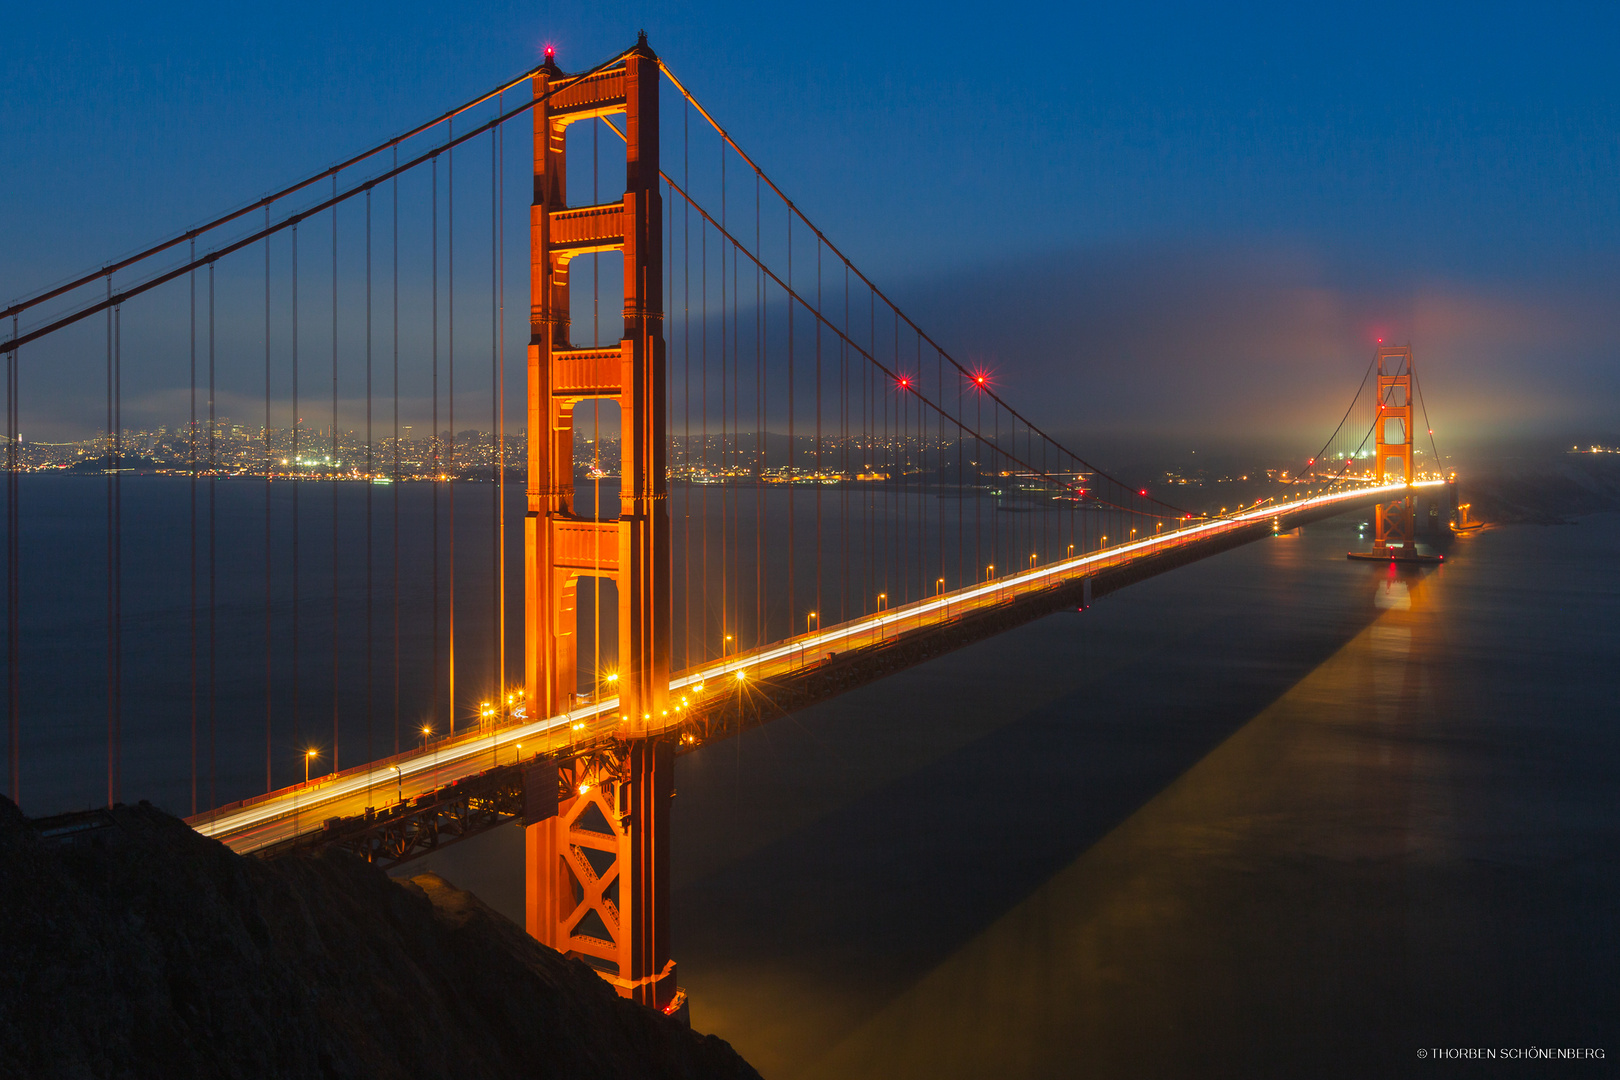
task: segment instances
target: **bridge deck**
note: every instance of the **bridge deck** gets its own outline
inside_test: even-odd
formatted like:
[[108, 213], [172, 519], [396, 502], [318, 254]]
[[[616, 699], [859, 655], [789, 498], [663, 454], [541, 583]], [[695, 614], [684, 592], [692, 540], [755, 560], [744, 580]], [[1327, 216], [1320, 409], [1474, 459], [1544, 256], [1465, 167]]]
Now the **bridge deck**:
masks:
[[[201, 833], [221, 839], [239, 852], [250, 852], [320, 831], [329, 818], [361, 818], [368, 809], [394, 806], [495, 768], [539, 757], [561, 757], [621, 733], [645, 736], [673, 731], [749, 682], [764, 685], [791, 679], [835, 655], [952, 624], [1083, 578], [1151, 561], [1178, 551], [1194, 559], [1226, 548], [1237, 534], [1276, 518], [1288, 527], [1300, 519], [1333, 512], [1405, 489], [1401, 483], [1312, 496], [1221, 518], [1195, 522], [1169, 532], [1033, 568], [805, 634], [676, 674], [671, 682], [673, 708], [669, 714], [621, 727], [614, 697], [555, 716], [532, 720], [516, 714], [509, 722], [438, 740], [401, 755], [270, 793], [187, 819]], [[1425, 481], [1413, 486], [1436, 486], [1443, 481]]]

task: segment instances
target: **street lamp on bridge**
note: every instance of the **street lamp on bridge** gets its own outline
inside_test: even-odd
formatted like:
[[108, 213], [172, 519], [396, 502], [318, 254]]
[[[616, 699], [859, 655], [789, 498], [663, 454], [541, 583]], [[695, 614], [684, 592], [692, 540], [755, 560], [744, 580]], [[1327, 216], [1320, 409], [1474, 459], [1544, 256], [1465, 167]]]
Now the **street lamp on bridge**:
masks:
[[305, 783], [307, 784], [310, 779], [310, 768], [311, 762], [319, 755], [316, 749], [307, 749], [304, 760], [305, 768]]

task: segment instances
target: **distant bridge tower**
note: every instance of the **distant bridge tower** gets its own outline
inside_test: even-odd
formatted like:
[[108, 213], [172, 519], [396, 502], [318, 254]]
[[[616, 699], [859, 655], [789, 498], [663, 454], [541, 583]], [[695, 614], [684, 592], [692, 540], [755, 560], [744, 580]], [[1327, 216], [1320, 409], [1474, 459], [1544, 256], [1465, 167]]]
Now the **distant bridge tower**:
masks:
[[[673, 761], [670, 743], [646, 735], [667, 708], [669, 673], [669, 534], [665, 471], [665, 375], [658, 113], [660, 67], [643, 36], [638, 46], [610, 68], [584, 77], [568, 77], [548, 59], [534, 78], [534, 192], [531, 216], [531, 338], [528, 354], [528, 500], [526, 520], [526, 692], [531, 715], [556, 716], [575, 705], [578, 667], [577, 588], [581, 576], [607, 577], [617, 584], [619, 732], [623, 749], [576, 760], [570, 767], [539, 766], [527, 780], [527, 929], [540, 941], [586, 960], [626, 996], [662, 1009], [676, 1007], [675, 965], [668, 957], [668, 805]], [[621, 506], [618, 518], [582, 517], [574, 507], [573, 416], [578, 403], [595, 398], [617, 401], [621, 414]], [[622, 199], [596, 206], [569, 207], [566, 193], [567, 129], [571, 123], [623, 113], [626, 139], [626, 186]], [[570, 334], [569, 262], [577, 255], [618, 250], [623, 256], [623, 339], [608, 347], [577, 348]], [[554, 778], [562, 792], [554, 805], [547, 793]]]
[[1413, 358], [1411, 347], [1380, 346], [1376, 356], [1378, 417], [1375, 427], [1377, 484], [1393, 483], [1398, 478], [1408, 486], [1403, 495], [1391, 500], [1381, 500], [1376, 508], [1374, 539], [1375, 553], [1395, 548], [1403, 555], [1416, 556], [1415, 504], [1411, 485], [1414, 479], [1413, 438]]

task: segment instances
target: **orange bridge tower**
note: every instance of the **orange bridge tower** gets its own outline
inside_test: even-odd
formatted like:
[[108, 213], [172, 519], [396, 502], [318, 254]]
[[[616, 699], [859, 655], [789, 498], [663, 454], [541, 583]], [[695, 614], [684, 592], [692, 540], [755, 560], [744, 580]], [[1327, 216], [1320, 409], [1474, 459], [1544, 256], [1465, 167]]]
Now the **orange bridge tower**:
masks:
[[1414, 497], [1411, 486], [1414, 480], [1413, 437], [1413, 355], [1410, 347], [1380, 346], [1376, 356], [1378, 417], [1375, 425], [1376, 467], [1377, 483], [1381, 485], [1401, 481], [1407, 486], [1405, 492], [1397, 498], [1379, 501], [1375, 512], [1374, 551], [1379, 554], [1393, 549], [1403, 556], [1416, 556], [1415, 536], [1416, 530]]
[[[577, 589], [581, 577], [608, 578], [618, 587], [618, 739], [613, 747], [582, 757], [563, 768], [538, 764], [526, 779], [527, 929], [536, 939], [590, 963], [626, 997], [673, 1012], [681, 1005], [668, 952], [668, 804], [672, 789], [672, 745], [654, 734], [667, 705], [669, 675], [670, 537], [666, 500], [662, 232], [659, 153], [659, 62], [643, 37], [620, 61], [586, 76], [567, 76], [549, 60], [534, 77], [534, 190], [531, 217], [531, 337], [528, 352], [528, 473], [526, 529], [526, 696], [531, 715], [555, 716], [573, 707], [578, 687]], [[620, 514], [615, 518], [581, 515], [574, 504], [573, 415], [580, 402], [606, 398], [619, 404], [621, 420]], [[627, 179], [621, 200], [571, 207], [567, 198], [567, 128], [574, 122], [623, 114]], [[569, 263], [578, 254], [623, 252], [623, 337], [612, 346], [577, 348], [570, 334]]]

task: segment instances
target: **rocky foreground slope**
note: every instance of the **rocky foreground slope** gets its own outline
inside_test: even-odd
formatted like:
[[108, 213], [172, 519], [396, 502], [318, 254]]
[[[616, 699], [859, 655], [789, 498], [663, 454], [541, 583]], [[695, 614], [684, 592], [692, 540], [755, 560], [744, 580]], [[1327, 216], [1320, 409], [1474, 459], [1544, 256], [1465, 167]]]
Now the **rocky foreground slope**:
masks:
[[690, 1030], [658, 1012], [622, 1000], [588, 968], [542, 946], [470, 895], [431, 875], [397, 883], [366, 863], [340, 854], [261, 861], [241, 857], [147, 804], [83, 817], [77, 830], [50, 835], [0, 797], [0, 1077], [140, 1077], [435, 1078], [599, 1077], [740, 1078], [758, 1076], [725, 1042]]

